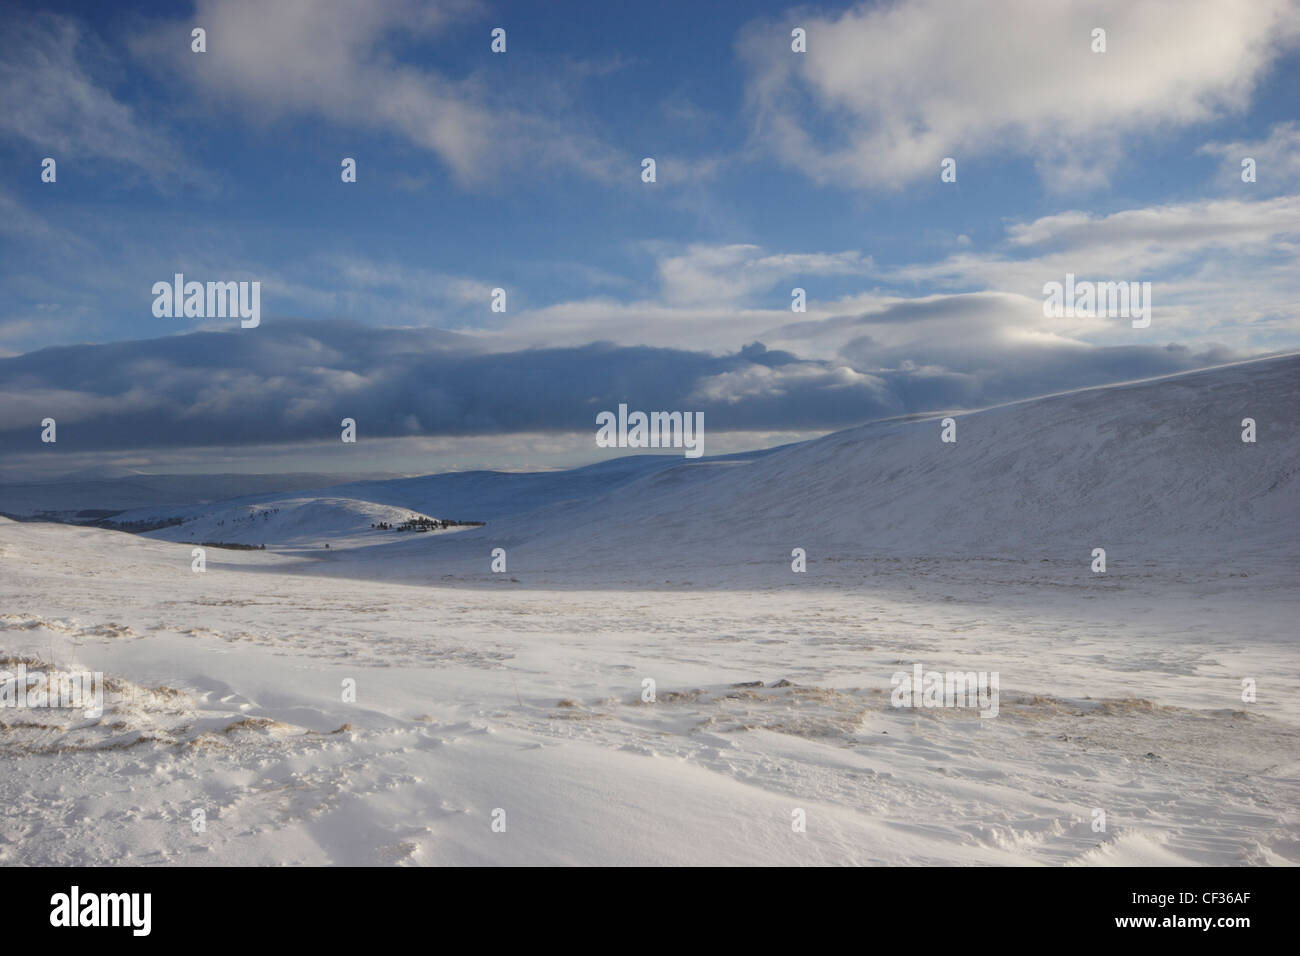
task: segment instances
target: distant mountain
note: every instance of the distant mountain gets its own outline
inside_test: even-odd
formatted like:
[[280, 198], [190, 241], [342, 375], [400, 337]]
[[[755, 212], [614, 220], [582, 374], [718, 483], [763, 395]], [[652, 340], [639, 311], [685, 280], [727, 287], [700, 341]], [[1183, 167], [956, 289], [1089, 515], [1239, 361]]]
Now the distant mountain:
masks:
[[32, 515], [42, 512], [74, 512], [85, 509], [110, 510], [172, 507], [253, 495], [281, 492], [286, 493], [322, 487], [340, 481], [337, 475], [305, 474], [281, 474], [153, 475], [110, 467], [86, 469], [55, 478], [21, 482], [0, 482], [0, 512], [18, 515]]

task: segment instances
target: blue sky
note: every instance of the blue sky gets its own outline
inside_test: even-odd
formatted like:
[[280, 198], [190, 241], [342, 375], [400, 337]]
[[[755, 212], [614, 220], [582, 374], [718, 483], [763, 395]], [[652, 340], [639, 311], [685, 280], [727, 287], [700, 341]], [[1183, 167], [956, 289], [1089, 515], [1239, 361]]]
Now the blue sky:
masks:
[[[70, 467], [109, 461], [155, 470], [207, 469], [217, 459], [233, 470], [356, 469], [327, 438], [355, 407], [371, 468], [409, 472], [464, 467], [545, 467], [605, 457], [592, 441], [594, 411], [617, 406], [705, 410], [714, 453], [784, 441], [886, 415], [968, 407], [1297, 348], [1300, 220], [1300, 10], [1292, 0], [1077, 3], [702, 4], [238, 3], [15, 5], [0, 15], [0, 283], [0, 444], [14, 469], [50, 467], [52, 450], [31, 446], [46, 413], [60, 419], [59, 463]], [[262, 326], [153, 316], [151, 286], [179, 271], [191, 279], [261, 281]], [[1043, 316], [1041, 286], [1070, 272], [1099, 281], [1152, 281], [1154, 309], [1148, 330], [1115, 318], [1055, 320]], [[340, 182], [342, 157], [357, 159], [358, 182]], [[207, 53], [190, 52], [192, 27], [207, 29]], [[507, 313], [489, 311], [491, 288], [507, 290]], [[507, 29], [507, 53], [490, 52], [490, 30]], [[807, 30], [808, 53], [790, 51], [791, 28]], [[789, 311], [794, 286], [807, 289], [807, 313]], [[641, 182], [641, 158], [657, 159], [657, 183]], [[43, 157], [57, 159], [57, 183], [40, 182]], [[957, 159], [957, 182], [940, 182], [939, 162]], [[1257, 182], [1240, 181], [1243, 156], [1257, 160]], [[1090, 49], [1092, 28], [1106, 28], [1107, 52]]]

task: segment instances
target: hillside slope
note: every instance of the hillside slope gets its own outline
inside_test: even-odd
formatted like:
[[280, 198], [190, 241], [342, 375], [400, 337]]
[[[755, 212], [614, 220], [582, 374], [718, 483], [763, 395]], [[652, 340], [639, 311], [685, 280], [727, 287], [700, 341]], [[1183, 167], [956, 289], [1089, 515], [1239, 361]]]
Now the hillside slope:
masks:
[[[751, 565], [788, 570], [792, 548], [803, 547], [811, 562], [900, 556], [1021, 562], [1033, 559], [1086, 564], [1094, 547], [1133, 565], [1147, 561], [1229, 565], [1240, 560], [1295, 565], [1300, 551], [1300, 356], [1286, 356], [1155, 380], [1084, 390], [954, 416], [958, 441], [941, 443], [941, 417], [869, 424], [750, 459], [682, 461], [656, 470], [594, 499], [563, 501], [479, 530], [436, 541], [403, 542], [370, 557], [400, 562], [411, 574], [471, 575], [485, 569], [490, 548], [507, 548], [512, 571], [572, 575], [598, 585], [614, 579], [658, 581], [690, 567], [694, 583], [724, 580], [732, 570]], [[1248, 416], [1257, 421], [1257, 443], [1241, 442], [1241, 421]]]

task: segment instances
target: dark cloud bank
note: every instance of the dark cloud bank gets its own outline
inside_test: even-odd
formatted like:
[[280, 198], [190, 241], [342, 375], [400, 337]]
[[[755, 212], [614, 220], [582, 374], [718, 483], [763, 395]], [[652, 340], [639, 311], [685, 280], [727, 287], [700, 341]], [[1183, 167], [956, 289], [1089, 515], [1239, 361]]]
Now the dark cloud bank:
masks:
[[974, 356], [878, 353], [867, 339], [852, 341], [835, 361], [805, 359], [755, 343], [729, 356], [678, 349], [595, 345], [490, 353], [474, 338], [435, 330], [370, 328], [345, 322], [279, 319], [254, 330], [203, 332], [140, 341], [55, 347], [0, 360], [0, 451], [34, 451], [44, 416], [58, 420], [59, 440], [89, 451], [337, 440], [341, 418], [355, 418], [362, 436], [485, 435], [530, 431], [594, 431], [595, 413], [625, 402], [634, 409], [703, 411], [708, 430], [831, 430], [879, 418], [947, 409], [972, 408], [1073, 388], [1191, 370], [1240, 358], [1223, 347], [1196, 352], [1181, 346], [1031, 348]]

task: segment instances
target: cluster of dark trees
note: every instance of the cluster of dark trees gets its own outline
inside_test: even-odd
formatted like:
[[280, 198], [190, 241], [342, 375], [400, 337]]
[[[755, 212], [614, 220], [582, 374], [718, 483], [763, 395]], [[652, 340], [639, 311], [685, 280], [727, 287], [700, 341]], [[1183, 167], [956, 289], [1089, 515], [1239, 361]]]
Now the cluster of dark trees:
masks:
[[206, 547], [236, 550], [265, 550], [265, 545], [255, 545], [235, 543], [213, 542], [206, 542], [199, 542], [199, 546]]
[[372, 523], [370, 527], [380, 530], [389, 530], [426, 532], [432, 530], [439, 530], [451, 527], [474, 526], [482, 526], [486, 522], [476, 521], [459, 521], [447, 519], [435, 519], [424, 517], [408, 518], [404, 523], [396, 525], [386, 522]]
[[[251, 522], [260, 517], [264, 520], [269, 520], [270, 516], [279, 512], [280, 508], [275, 508], [247, 514], [249, 515], [237, 517], [232, 520], [232, 524], [237, 524], [243, 522]], [[224, 519], [218, 522], [218, 526], [224, 526]]]

